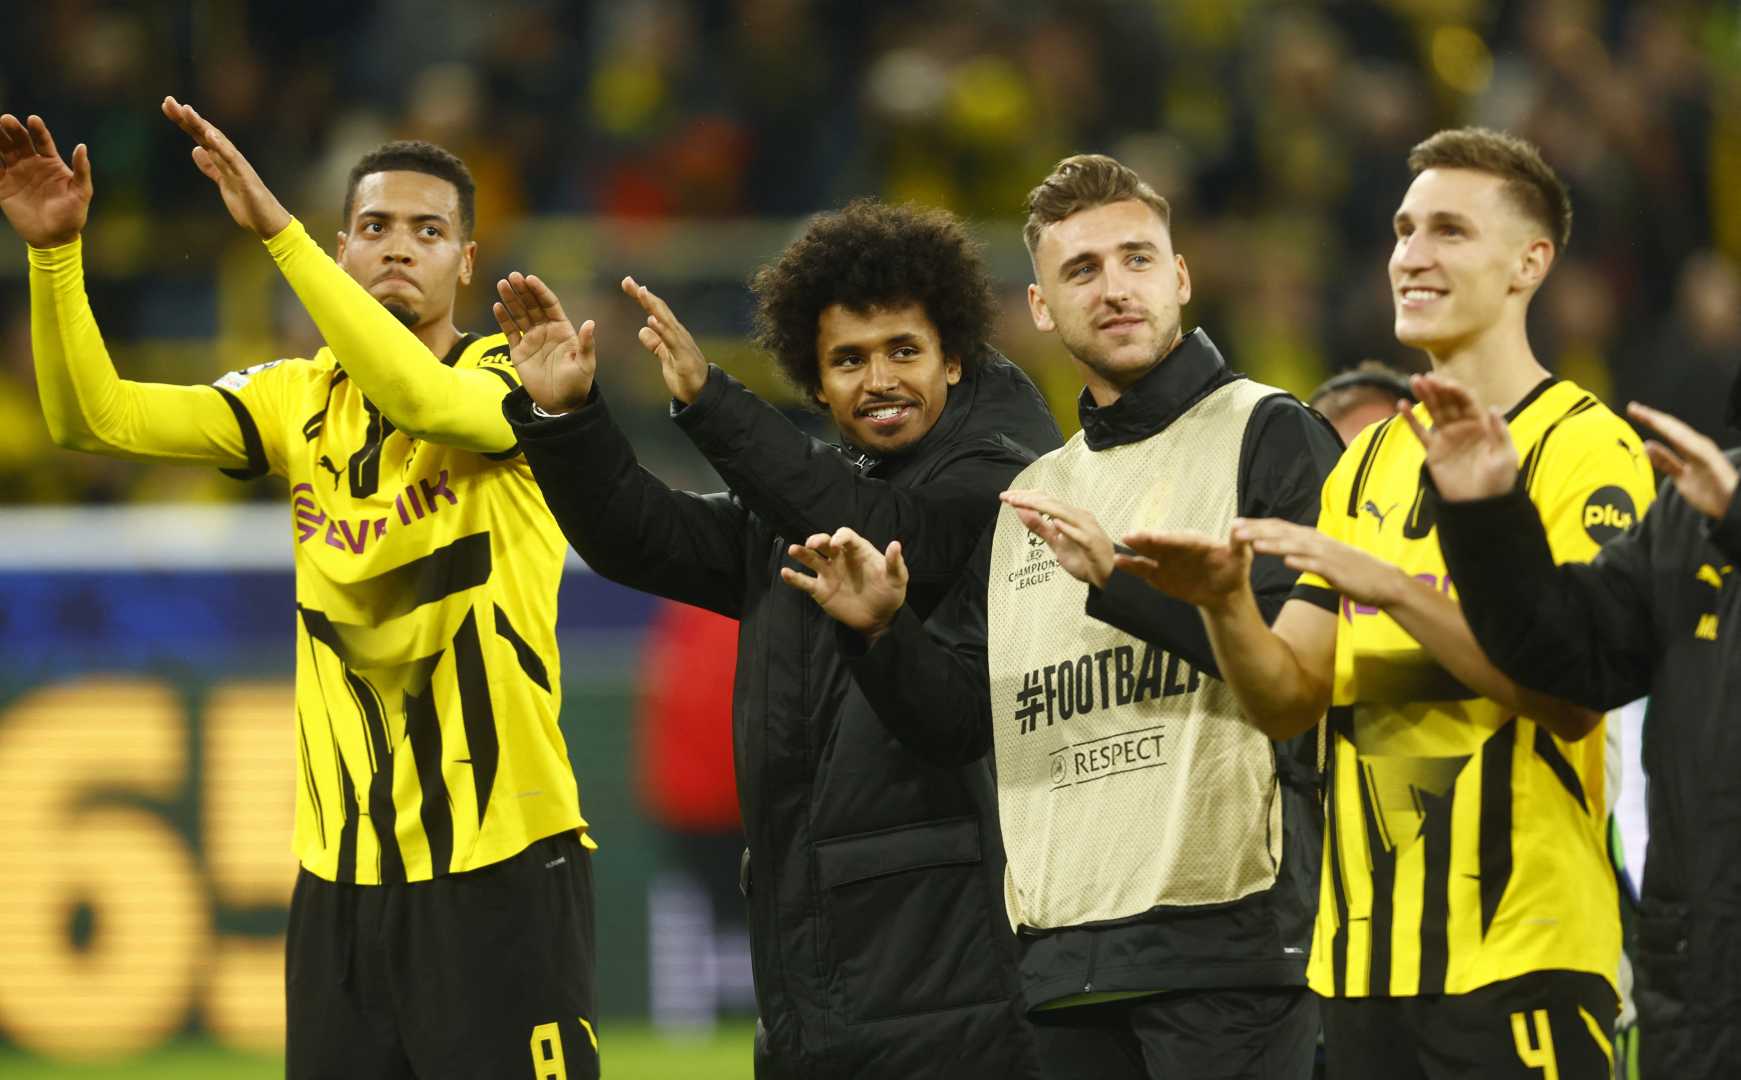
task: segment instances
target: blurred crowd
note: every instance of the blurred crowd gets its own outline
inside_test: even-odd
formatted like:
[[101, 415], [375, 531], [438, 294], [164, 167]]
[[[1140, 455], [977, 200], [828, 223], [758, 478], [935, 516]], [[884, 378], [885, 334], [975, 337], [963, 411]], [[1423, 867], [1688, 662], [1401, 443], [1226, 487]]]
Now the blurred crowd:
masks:
[[[719, 360], [771, 391], [773, 379], [747, 346], [749, 274], [807, 214], [864, 194], [944, 205], [969, 217], [987, 244], [1007, 308], [995, 343], [1037, 375], [1072, 428], [1074, 380], [1055, 344], [1033, 333], [1022, 298], [1028, 271], [1018, 238], [1023, 195], [1061, 155], [1091, 149], [1128, 161], [1174, 202], [1175, 243], [1193, 267], [1196, 297], [1186, 315], [1208, 328], [1236, 367], [1304, 395], [1327, 375], [1370, 357], [1413, 368], [1421, 361], [1393, 341], [1385, 265], [1409, 147], [1438, 127], [1478, 122], [1535, 140], [1573, 188], [1574, 235], [1536, 306], [1532, 336], [1545, 363], [1617, 403], [1634, 396], [1679, 413], [1724, 442], [1719, 403], [1741, 356], [1741, 3], [1602, 0], [1316, 0], [961, 0], [949, 3], [839, 0], [331, 0], [125, 4], [64, 0], [17, 13], [0, 47], [0, 110], [42, 113], [64, 145], [90, 143], [98, 185], [87, 257], [96, 312], [125, 375], [190, 383], [317, 344], [263, 258], [239, 240], [155, 103], [168, 92], [201, 106], [320, 235], [336, 228], [344, 174], [360, 154], [388, 137], [426, 137], [464, 156], [479, 181], [480, 279], [562, 254], [563, 222], [625, 219], [677, 250], [653, 280]], [[49, 447], [34, 401], [22, 245], [8, 239], [0, 256], [0, 502], [249, 497], [229, 480], [72, 456]], [[610, 286], [629, 267], [591, 231], [595, 248], [550, 273], [601, 326], [624, 393], [647, 405], [635, 435], [672, 482], [708, 482], [661, 414], [662, 392], [629, 335], [636, 320]], [[720, 255], [682, 230], [742, 219], [786, 223]], [[474, 286], [462, 309], [472, 329], [488, 330], [487, 287]]]

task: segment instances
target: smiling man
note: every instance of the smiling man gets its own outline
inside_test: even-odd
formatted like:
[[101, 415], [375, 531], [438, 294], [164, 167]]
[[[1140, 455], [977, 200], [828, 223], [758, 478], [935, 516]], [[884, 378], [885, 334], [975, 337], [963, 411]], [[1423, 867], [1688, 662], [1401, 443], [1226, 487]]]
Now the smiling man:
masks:
[[498, 404], [516, 381], [503, 338], [462, 333], [453, 322], [456, 292], [472, 275], [473, 178], [459, 159], [428, 143], [391, 143], [362, 158], [350, 175], [336, 265], [264, 185], [237, 149], [191, 108], [166, 98], [162, 111], [195, 142], [194, 162], [216, 185], [234, 220], [258, 235], [328, 342], [312, 358], [274, 360], [225, 375], [210, 386], [168, 386], [119, 378], [84, 291], [81, 237], [93, 190], [90, 160], [82, 144], [65, 163], [40, 118], [0, 117], [0, 210], [29, 246], [33, 352], [45, 419], [59, 446], [113, 456], [218, 467], [241, 479], [273, 473], [288, 480], [296, 586], [296, 800], [294, 849], [301, 866], [291, 901], [287, 967], [287, 1077], [596, 1076], [591, 864], [575, 779], [557, 722], [561, 687], [554, 629], [563, 544]]
[[[1083, 432], [1024, 471], [966, 579], [927, 624], [903, 578], [905, 561], [925, 558], [921, 537], [879, 557], [863, 538], [840, 532], [798, 556], [817, 576], [787, 578], [870, 643], [854, 674], [884, 723], [914, 752], [945, 765], [995, 749], [1002, 833], [1008, 854], [1006, 914], [1019, 933], [1025, 995], [1047, 1078], [1305, 1078], [1311, 1072], [1318, 1028], [1316, 1004], [1304, 984], [1319, 849], [1312, 743], [1277, 747], [1246, 721], [1219, 674], [1198, 613], [1113, 569], [1114, 550], [1096, 520], [1122, 530], [1146, 526], [1222, 531], [1237, 513], [1315, 520], [1319, 488], [1341, 447], [1330, 427], [1291, 396], [1231, 372], [1203, 330], [1183, 333], [1180, 310], [1192, 295], [1186, 262], [1173, 248], [1169, 204], [1129, 168], [1103, 155], [1066, 158], [1031, 194], [1025, 235], [1036, 275], [1028, 297], [1037, 328], [1058, 334], [1085, 385], [1079, 404]], [[1252, 568], [1253, 587], [1271, 611], [1281, 607], [1296, 573], [1273, 558]]]
[[[1595, 1079], [1609, 1076], [1620, 942], [1616, 886], [1605, 848], [1604, 746], [1601, 715], [1519, 687], [1484, 656], [1456, 605], [1436, 529], [1438, 498], [1429, 481], [1424, 447], [1394, 418], [1368, 428], [1351, 445], [1324, 486], [1317, 531], [1274, 520], [1236, 522], [1229, 541], [1155, 532], [1125, 536], [1139, 556], [1118, 559], [1163, 591], [1200, 605], [1221, 670], [1253, 723], [1277, 739], [1298, 735], [1331, 708], [1323, 885], [1311, 957], [1310, 984], [1322, 997], [1330, 1075], [1408, 1080], [1444, 1077]], [[1442, 131], [1415, 147], [1408, 159], [1414, 178], [1394, 216], [1395, 242], [1389, 265], [1398, 340], [1426, 352], [1436, 372], [1466, 386], [1476, 409], [1503, 412], [1520, 463], [1516, 484], [1540, 510], [1554, 559], [1584, 561], [1643, 514], [1652, 497], [1650, 465], [1633, 430], [1582, 388], [1549, 375], [1530, 349], [1525, 324], [1530, 303], [1570, 236], [1568, 191], [1532, 145], [1484, 128]], [[1282, 557], [1305, 573], [1272, 627], [1253, 600], [1242, 567], [1253, 554]]]
[[844, 440], [871, 453], [898, 452], [932, 428], [946, 401], [949, 388], [961, 381], [961, 361], [947, 357], [942, 364], [914, 364], [920, 357], [942, 355], [938, 333], [919, 304], [908, 304], [897, 308], [855, 313], [837, 304], [826, 307], [818, 320], [818, 341], [826, 344], [814, 366], [818, 373], [812, 395], [828, 409]]
[[626, 585], [740, 620], [733, 716], [737, 784], [749, 848], [744, 867], [758, 1008], [758, 1078], [1030, 1077], [1034, 1066], [1031, 1040], [1019, 1006], [1014, 940], [1002, 915], [1002, 861], [991, 772], [983, 752], [940, 767], [916, 757], [890, 737], [849, 675], [852, 642], [801, 594], [779, 583], [792, 545], [848, 525], [884, 544], [899, 538], [924, 550], [912, 567], [914, 601], [927, 612], [960, 574], [997, 507], [997, 494], [1034, 455], [1058, 445], [1058, 432], [1032, 382], [985, 343], [993, 308], [986, 271], [960, 223], [945, 213], [865, 202], [813, 219], [803, 236], [755, 276], [757, 337], [805, 398], [828, 410], [841, 432], [839, 447], [813, 440], [705, 358], [666, 304], [630, 278], [622, 285], [647, 315], [639, 339], [659, 360], [677, 422], [730, 488], [709, 496], [672, 490], [638, 466], [597, 385], [592, 322], [574, 328], [542, 282], [515, 274], [499, 285], [498, 315], [525, 383], [504, 405], [563, 532], [596, 572]]

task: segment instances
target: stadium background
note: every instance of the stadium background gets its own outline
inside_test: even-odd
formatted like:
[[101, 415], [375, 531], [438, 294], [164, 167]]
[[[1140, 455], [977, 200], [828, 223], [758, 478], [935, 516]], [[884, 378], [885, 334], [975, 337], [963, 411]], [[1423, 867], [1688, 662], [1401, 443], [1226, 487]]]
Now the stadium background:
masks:
[[[479, 179], [479, 282], [461, 296], [461, 326], [488, 330], [488, 283], [510, 268], [539, 272], [601, 330], [601, 368], [645, 463], [675, 485], [707, 487], [713, 478], [664, 415], [658, 374], [631, 336], [639, 316], [613, 287], [628, 272], [665, 294], [713, 359], [811, 422], [748, 342], [747, 275], [793, 236], [804, 215], [864, 194], [944, 205], [968, 217], [986, 246], [1005, 308], [994, 341], [1045, 386], [1066, 429], [1074, 430], [1073, 377], [1057, 348], [1029, 326], [1019, 228], [1022, 195], [1064, 153], [1103, 149], [1138, 167], [1175, 205], [1175, 237], [1196, 278], [1191, 309], [1241, 369], [1301, 393], [1365, 356], [1416, 364], [1392, 339], [1384, 267], [1408, 146], [1441, 125], [1482, 122], [1533, 138], [1574, 188], [1575, 236], [1535, 306], [1531, 335], [1544, 362], [1617, 404], [1635, 396], [1682, 415], [1724, 442], [1720, 405], [1741, 349], [1741, 3], [1425, 0], [1317, 2], [1094, 0], [922, 3], [746, 0], [168, 2], [11, 4], [0, 52], [0, 110], [43, 114], [63, 144], [90, 143], [97, 187], [86, 252], [92, 299], [119, 367], [129, 377], [195, 384], [264, 359], [314, 352], [315, 332], [256, 245], [233, 227], [155, 105], [166, 92], [196, 104], [235, 139], [294, 213], [330, 236], [349, 164], [384, 138], [423, 136], [461, 153]], [[5, 1076], [273, 1076], [281, 1030], [281, 935], [288, 888], [290, 593], [284, 487], [71, 454], [51, 447], [34, 398], [22, 244], [7, 236], [0, 250], [0, 1065]], [[648, 699], [709, 635], [572, 563], [561, 597], [566, 730], [596, 834], [607, 1076], [749, 1076], [741, 947], [704, 866], [732, 842], [660, 779], [722, 775], [723, 742], [690, 739], [716, 705]]]

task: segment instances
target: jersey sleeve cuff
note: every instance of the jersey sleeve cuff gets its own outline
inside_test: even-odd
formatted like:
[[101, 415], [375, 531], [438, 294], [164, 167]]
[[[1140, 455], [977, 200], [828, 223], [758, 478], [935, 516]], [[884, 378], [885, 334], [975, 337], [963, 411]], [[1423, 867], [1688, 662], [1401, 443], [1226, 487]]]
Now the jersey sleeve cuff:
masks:
[[1287, 598], [1291, 600], [1301, 600], [1334, 615], [1338, 613], [1340, 605], [1340, 594], [1336, 590], [1321, 586], [1305, 583], [1296, 583], [1290, 591]]
[[586, 400], [576, 408], [558, 413], [550, 413], [538, 408], [523, 384], [516, 386], [503, 396], [502, 403], [503, 414], [517, 435], [531, 437], [560, 433], [584, 425], [588, 417], [604, 411], [598, 381], [595, 380]]
[[677, 399], [672, 399], [670, 410], [671, 418], [687, 429], [701, 423], [718, 408], [728, 389], [728, 378], [723, 370], [716, 365], [709, 364], [707, 376], [701, 390], [693, 402], [684, 403]]
[[44, 248], [28, 246], [28, 264], [33, 269], [54, 272], [80, 267], [82, 263], [82, 235], [65, 244]]
[[288, 225], [273, 236], [264, 241], [266, 248], [275, 260], [281, 261], [287, 255], [291, 253], [303, 242], [313, 243], [305, 228], [297, 218], [292, 217]]

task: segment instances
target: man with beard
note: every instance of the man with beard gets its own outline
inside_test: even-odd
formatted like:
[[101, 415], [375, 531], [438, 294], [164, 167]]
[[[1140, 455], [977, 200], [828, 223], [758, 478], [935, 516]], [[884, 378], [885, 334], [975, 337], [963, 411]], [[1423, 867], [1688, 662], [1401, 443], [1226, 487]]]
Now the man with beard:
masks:
[[1017, 1003], [1013, 940], [999, 913], [1002, 863], [990, 770], [983, 753], [941, 766], [922, 760], [891, 738], [849, 676], [848, 646], [820, 610], [777, 582], [792, 544], [845, 523], [880, 541], [913, 537], [927, 552], [912, 568], [915, 601], [928, 610], [955, 579], [995, 511], [997, 494], [1036, 453], [1057, 445], [1059, 434], [1032, 382], [985, 344], [993, 309], [986, 272], [959, 222], [944, 213], [863, 202], [813, 220], [802, 237], [755, 277], [758, 337], [806, 399], [827, 408], [842, 434], [840, 448], [815, 441], [706, 360], [664, 301], [629, 278], [622, 285], [648, 315], [639, 339], [659, 360], [676, 421], [730, 487], [709, 496], [671, 490], [640, 467], [597, 387], [592, 322], [575, 328], [538, 278], [510, 275], [496, 310], [525, 383], [504, 405], [563, 532], [595, 571], [612, 580], [740, 620], [733, 714], [736, 769], [748, 848], [744, 873], [760, 1021], [756, 1050], [758, 1077], [1002, 1077], [1032, 1075], [1032, 1046]]
[[119, 379], [84, 292], [81, 237], [92, 194], [92, 167], [83, 145], [64, 163], [41, 119], [0, 116], [0, 209], [29, 247], [34, 357], [45, 419], [59, 446], [121, 457], [214, 466], [242, 479], [274, 473], [288, 479], [295, 536], [297, 797], [294, 847], [301, 867], [292, 899], [287, 950], [287, 1077], [597, 1076], [590, 847], [558, 718], [560, 688], [554, 629], [563, 544], [498, 405], [516, 380], [503, 339], [463, 333], [452, 322], [456, 291], [472, 277], [473, 179], [459, 159], [427, 143], [391, 143], [365, 156], [351, 173], [335, 264], [271, 193], [234, 145], [189, 107], [167, 98], [162, 109], [197, 145], [193, 161], [216, 186], [235, 221], [258, 235], [328, 342], [312, 359], [276, 360], [225, 375], [212, 386], [170, 386]]
[[[818, 576], [788, 579], [871, 643], [854, 674], [885, 724], [916, 751], [940, 762], [968, 760], [994, 745], [1011, 920], [1021, 940], [1023, 983], [1047, 1077], [1305, 1078], [1312, 1070], [1318, 1028], [1316, 1004], [1304, 983], [1320, 836], [1312, 740], [1277, 746], [1249, 722], [1222, 681], [1198, 613], [1113, 569], [1114, 549], [1098, 525], [1224, 530], [1236, 515], [1282, 516], [1309, 526], [1317, 517], [1318, 490], [1341, 448], [1333, 430], [1292, 396], [1231, 372], [1204, 331], [1182, 332], [1180, 310], [1192, 295], [1188, 267], [1173, 248], [1168, 204], [1130, 169], [1103, 155], [1066, 158], [1031, 194], [1025, 236], [1037, 279], [1028, 293], [1036, 327], [1059, 334], [1086, 386], [1079, 403], [1083, 432], [1024, 470], [964, 584], [927, 626], [906, 585], [907, 557], [924, 557], [922, 536], [882, 552], [849, 529], [816, 539], [799, 557]], [[1296, 574], [1277, 559], [1253, 565], [1249, 583], [1270, 615], [1285, 601]]]

